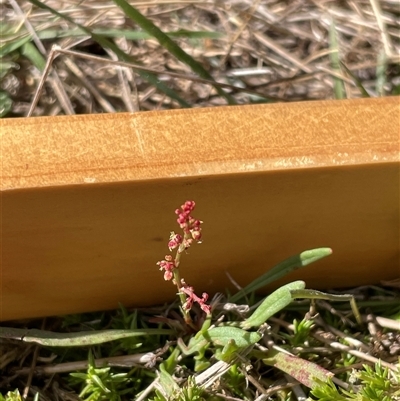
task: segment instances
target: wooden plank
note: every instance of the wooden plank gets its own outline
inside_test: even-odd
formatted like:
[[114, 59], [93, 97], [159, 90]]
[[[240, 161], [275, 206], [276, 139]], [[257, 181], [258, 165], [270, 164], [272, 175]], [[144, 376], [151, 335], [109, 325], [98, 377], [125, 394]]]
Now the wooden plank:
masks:
[[182, 262], [182, 276], [199, 291], [221, 291], [230, 286], [226, 271], [242, 286], [284, 258], [304, 250], [321, 246], [331, 246], [334, 252], [332, 256], [288, 277], [284, 281], [302, 277], [310, 287], [323, 288], [370, 284], [399, 277], [399, 126], [400, 108], [399, 98], [390, 98], [243, 106], [152, 112], [0, 120], [2, 146], [1, 199], [2, 203], [1, 320], [115, 308], [118, 304], [142, 306], [172, 300], [176, 291], [170, 283], [165, 283], [155, 263], [168, 253], [166, 243], [170, 231], [178, 229], [173, 211], [188, 198], [197, 202], [195, 215], [204, 222], [204, 243], [191, 249]]

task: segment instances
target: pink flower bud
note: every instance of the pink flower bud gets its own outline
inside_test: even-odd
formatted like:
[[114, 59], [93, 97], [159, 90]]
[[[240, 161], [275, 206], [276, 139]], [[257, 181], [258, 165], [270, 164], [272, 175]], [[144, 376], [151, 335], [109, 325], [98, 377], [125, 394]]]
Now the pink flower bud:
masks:
[[170, 239], [170, 240], [168, 243], [168, 247], [170, 251], [171, 251], [177, 247], [182, 243], [183, 239], [183, 238], [180, 234], [176, 234], [173, 232], [171, 232]]
[[208, 298], [208, 294], [207, 293], [203, 293], [201, 298], [197, 296], [194, 292], [194, 288], [186, 284], [182, 278], [181, 283], [182, 286], [179, 290], [187, 296], [186, 301], [183, 306], [185, 310], [190, 310], [192, 307], [194, 302], [198, 303], [201, 309], [207, 313], [208, 314], [210, 313], [211, 309], [211, 307], [204, 302], [206, 302]]
[[200, 230], [192, 230], [191, 233], [192, 237], [195, 241], [199, 241], [200, 240], [202, 235]]
[[173, 273], [170, 271], [165, 271], [164, 276], [164, 280], [167, 281], [171, 280], [173, 277]]
[[173, 273], [171, 273], [175, 270], [176, 266], [171, 255], [166, 255], [164, 260], [157, 262], [157, 264], [160, 268], [160, 270], [164, 270], [164, 278], [165, 280], [169, 280], [173, 277]]
[[184, 246], [184, 250], [188, 249], [192, 244], [193, 243], [193, 239], [191, 238], [187, 238], [189, 239], [184, 239], [182, 243]]
[[195, 202], [193, 201], [186, 201], [184, 205], [181, 206], [181, 208], [183, 211], [187, 211], [190, 212], [194, 209], [195, 205]]

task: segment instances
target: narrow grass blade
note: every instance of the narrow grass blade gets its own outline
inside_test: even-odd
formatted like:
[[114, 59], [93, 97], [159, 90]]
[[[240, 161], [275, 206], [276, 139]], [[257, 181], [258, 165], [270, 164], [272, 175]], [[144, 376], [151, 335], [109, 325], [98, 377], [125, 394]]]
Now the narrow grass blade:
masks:
[[[124, 12], [131, 20], [137, 24], [144, 30], [151, 35], [166, 49], [179, 60], [187, 65], [202, 78], [214, 81], [213, 77], [195, 60], [180, 47], [148, 19], [132, 6], [125, 0], [113, 0]], [[215, 88], [220, 96], [224, 97], [228, 102], [230, 104], [236, 104], [233, 98], [219, 87], [215, 84]]]
[[248, 294], [257, 290], [275, 281], [289, 273], [297, 269], [308, 265], [327, 256], [331, 255], [332, 252], [331, 248], [317, 248], [315, 249], [305, 251], [297, 255], [291, 257], [280, 263], [256, 279], [237, 293], [231, 297], [230, 296], [229, 302], [236, 302]]
[[[330, 51], [330, 56], [331, 64], [333, 71], [340, 75], [341, 73], [339, 52], [338, 45], [338, 40], [337, 35], [336, 26], [332, 18], [329, 29], [329, 42], [331, 53]], [[343, 81], [337, 77], [333, 77], [334, 83], [334, 91], [336, 99], [345, 99], [346, 97]]]
[[385, 96], [386, 73], [387, 65], [387, 60], [386, 53], [384, 49], [381, 49], [381, 52], [379, 53], [377, 66], [376, 69], [376, 90], [379, 96]]
[[335, 301], [349, 301], [354, 315], [358, 323], [362, 326], [362, 321], [360, 313], [355, 300], [354, 296], [350, 294], [330, 294], [315, 290], [310, 289], [301, 289], [291, 289], [291, 295], [293, 299], [303, 298], [306, 299], [317, 299]]
[[[117, 46], [106, 38], [93, 32], [87, 28], [77, 23], [72, 19], [66, 15], [62, 14], [38, 0], [28, 0], [33, 4], [52, 13], [53, 14], [74, 24], [78, 27], [95, 41], [100, 44], [103, 48], [107, 48], [114, 52], [120, 60], [135, 63], [134, 58], [124, 52]], [[174, 91], [166, 85], [159, 81], [156, 75], [147, 72], [137, 71], [137, 72], [141, 77], [155, 86], [159, 90], [163, 92], [172, 99], [176, 100], [182, 107], [192, 107]]]
[[4, 57], [8, 54], [16, 50], [26, 43], [30, 41], [32, 37], [28, 36], [25, 36], [17, 40], [11, 41], [7, 43], [0, 45], [0, 58]]
[[341, 63], [342, 68], [346, 71], [346, 72], [353, 80], [358, 89], [359, 89], [362, 96], [363, 97], [367, 98], [371, 97], [370, 95], [364, 87], [360, 79], [350, 70], [347, 67], [344, 63]]
[[[119, 29], [94, 28], [92, 32], [107, 38], [124, 38], [128, 40], [142, 40], [151, 39], [153, 36], [146, 32], [142, 31]], [[65, 37], [82, 37], [87, 35], [83, 30], [79, 28], [66, 30], [48, 29], [43, 30], [37, 33], [39, 38], [43, 40], [53, 39]], [[165, 32], [166, 35], [170, 37], [185, 37], [193, 39], [218, 39], [224, 36], [222, 33], [205, 31], [193, 31], [193, 32], [182, 30], [177, 31]]]
[[173, 330], [167, 329], [149, 329], [127, 330], [112, 330], [86, 331], [71, 333], [61, 333], [35, 329], [22, 329], [16, 328], [0, 327], [0, 338], [5, 338], [19, 340], [30, 343], [34, 343], [46, 346], [59, 347], [69, 347], [95, 345], [124, 338], [153, 335], [163, 335], [174, 334]]
[[39, 71], [43, 72], [46, 64], [46, 61], [38, 50], [32, 42], [26, 42], [21, 48], [21, 54], [28, 58], [32, 63]]

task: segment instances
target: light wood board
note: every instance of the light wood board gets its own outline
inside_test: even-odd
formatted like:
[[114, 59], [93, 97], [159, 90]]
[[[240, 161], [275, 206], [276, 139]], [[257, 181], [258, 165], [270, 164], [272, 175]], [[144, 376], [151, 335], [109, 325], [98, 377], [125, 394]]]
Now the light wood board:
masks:
[[199, 293], [232, 290], [226, 271], [240, 284], [244, 285], [280, 261], [303, 250], [324, 246], [333, 247], [333, 255], [287, 277], [281, 282], [302, 278], [310, 288], [328, 288], [371, 284], [400, 277], [399, 228], [399, 168], [400, 101], [396, 97], [390, 98], [242, 106], [168, 111], [1, 120], [1, 231], [0, 320], [116, 308], [120, 302], [127, 306], [143, 306], [174, 300], [175, 288], [164, 280], [155, 263], [169, 253], [166, 245], [170, 231], [178, 230], [174, 210], [187, 199], [196, 200], [197, 206], [194, 215], [203, 221], [204, 244], [194, 246], [182, 259], [181, 274]]

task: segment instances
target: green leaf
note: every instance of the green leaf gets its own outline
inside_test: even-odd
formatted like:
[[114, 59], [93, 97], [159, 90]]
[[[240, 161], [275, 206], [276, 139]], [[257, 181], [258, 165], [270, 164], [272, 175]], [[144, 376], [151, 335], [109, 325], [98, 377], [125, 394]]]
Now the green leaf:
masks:
[[0, 58], [2, 58], [8, 54], [19, 48], [26, 43], [30, 42], [31, 38], [30, 36], [25, 36], [17, 40], [12, 41], [3, 45], [0, 45]]
[[112, 330], [86, 331], [71, 333], [59, 333], [35, 329], [28, 330], [16, 328], [0, 327], [0, 338], [7, 338], [19, 340], [30, 343], [35, 343], [46, 346], [61, 347], [85, 346], [99, 344], [120, 339], [138, 336], [159, 335], [166, 335], [175, 333], [169, 329]]
[[42, 55], [37, 49], [31, 42], [29, 42], [24, 44], [21, 48], [21, 54], [28, 58], [32, 63], [39, 71], [43, 72], [45, 67], [46, 61]]
[[258, 327], [275, 314], [291, 303], [292, 301], [291, 291], [297, 289], [305, 289], [305, 281], [296, 281], [285, 285], [281, 287], [268, 296], [254, 312], [250, 317], [241, 323], [241, 327], [244, 329], [248, 329], [252, 327]]
[[18, 70], [19, 69], [19, 65], [16, 63], [12, 61], [2, 60], [0, 60], [0, 79], [4, 78], [12, 69], [14, 69]]
[[8, 114], [12, 107], [12, 101], [7, 92], [3, 91], [0, 91], [0, 118], [4, 117]]
[[248, 346], [252, 345], [258, 342], [262, 337], [259, 333], [255, 332], [249, 332], [239, 328], [226, 326], [221, 327], [217, 327], [210, 329], [207, 333], [203, 334], [206, 339], [213, 342], [215, 344], [221, 346], [227, 346], [233, 339], [238, 348], [244, 348]]
[[267, 356], [262, 358], [262, 361], [267, 365], [276, 367], [294, 378], [307, 387], [314, 388], [318, 386], [318, 382], [317, 379], [325, 383], [332, 377], [335, 376], [331, 372], [314, 363], [286, 353], [272, 349], [267, 352]]
[[317, 249], [308, 250], [287, 259], [277, 265], [256, 279], [229, 299], [230, 302], [236, 302], [247, 295], [275, 281], [289, 273], [299, 268], [301, 268], [332, 254], [332, 248], [315, 248]]
[[19, 392], [17, 388], [15, 391], [10, 391], [6, 394], [5, 399], [0, 393], [0, 401], [23, 401], [22, 397]]
[[164, 391], [165, 396], [169, 398], [168, 399], [173, 396], [172, 395], [178, 391], [179, 391], [179, 387], [175, 381], [172, 376], [167, 370], [163, 364], [161, 364], [160, 367], [160, 384], [162, 387]]

